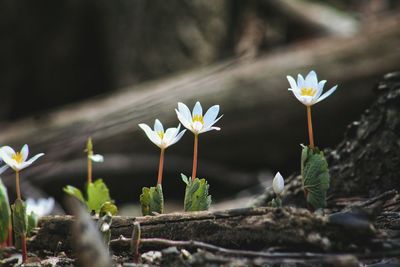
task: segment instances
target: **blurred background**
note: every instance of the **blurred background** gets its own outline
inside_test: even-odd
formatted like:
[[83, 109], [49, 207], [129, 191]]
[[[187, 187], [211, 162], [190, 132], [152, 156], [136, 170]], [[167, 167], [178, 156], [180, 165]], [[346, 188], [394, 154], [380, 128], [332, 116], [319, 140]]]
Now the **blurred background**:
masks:
[[[279, 170], [285, 177], [299, 169], [300, 143], [307, 143], [306, 110], [288, 90], [286, 75], [306, 74], [313, 68], [321, 79], [327, 79], [327, 89], [338, 83], [339, 88], [334, 95], [313, 108], [316, 144], [322, 148], [334, 147], [341, 139], [349, 123], [356, 119], [375, 99], [373, 88], [384, 73], [400, 69], [400, 1], [391, 0], [338, 0], [320, 1], [286, 0], [173, 0], [169, 1], [127, 0], [106, 1], [102, 0], [19, 1], [1, 0], [0, 5], [0, 86], [1, 94], [0, 117], [0, 143], [18, 149], [28, 142], [32, 154], [43, 152], [47, 155], [21, 173], [23, 195], [35, 198], [53, 196], [61, 204], [64, 196], [61, 188], [68, 183], [83, 189], [86, 177], [85, 141], [89, 136], [93, 137], [95, 153], [104, 154], [105, 162], [94, 165], [94, 176], [105, 179], [117, 204], [136, 207], [142, 187], [156, 185], [159, 151], [137, 126], [140, 122], [152, 125], [157, 117], [169, 128], [178, 124], [174, 109], [180, 100], [191, 108], [198, 99], [205, 109], [218, 103], [224, 116], [218, 124], [223, 130], [200, 135], [198, 175], [209, 180], [216, 207], [240, 206], [268, 185], [273, 174]], [[179, 173], [191, 174], [193, 135], [188, 131], [181, 141], [166, 151], [164, 179], [164, 192], [169, 211], [182, 209], [184, 186]], [[1, 177], [13, 195], [14, 176], [9, 170]], [[130, 209], [126, 214], [135, 215]], [[63, 211], [59, 205], [56, 212]]]

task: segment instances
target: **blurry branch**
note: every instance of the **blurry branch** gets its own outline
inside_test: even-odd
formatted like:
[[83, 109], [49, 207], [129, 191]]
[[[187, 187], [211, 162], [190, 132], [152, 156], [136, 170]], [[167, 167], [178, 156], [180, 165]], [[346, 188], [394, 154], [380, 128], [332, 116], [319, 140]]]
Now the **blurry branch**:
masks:
[[[352, 258], [352, 261], [357, 260], [349, 254], [331, 254], [307, 252], [268, 252], [234, 249], [229, 249], [213, 245], [208, 243], [191, 240], [187, 241], [163, 239], [161, 238], [144, 238], [139, 242], [143, 245], [147, 245], [161, 247], [176, 247], [190, 249], [201, 249], [235, 257], [257, 257], [273, 259], [292, 259], [292, 263], [294, 259], [298, 259], [300, 263], [309, 260], [318, 260], [319, 263], [326, 262], [337, 262], [343, 259], [348, 259]], [[111, 240], [110, 245], [120, 249], [122, 247], [127, 247], [132, 239], [121, 236], [117, 239]]]
[[[372, 29], [368, 29], [351, 38], [339, 37], [328, 37], [305, 44], [285, 48], [248, 63], [234, 59], [177, 75], [166, 79], [145, 83], [105, 96], [68, 106], [40, 117], [31, 117], [4, 126], [0, 132], [0, 143], [14, 145], [29, 142], [36, 151], [46, 153], [46, 157], [33, 167], [23, 173], [22, 181], [31, 176], [41, 177], [51, 168], [81, 151], [87, 137], [92, 136], [98, 146], [125, 151], [140, 151], [147, 147], [138, 128], [137, 123], [153, 121], [155, 117], [161, 117], [166, 124], [176, 124], [176, 117], [173, 111], [179, 101], [190, 103], [199, 98], [205, 106], [216, 103], [220, 104], [225, 115], [222, 121], [224, 127], [219, 139], [207, 147], [207, 153], [221, 165], [251, 164], [255, 161], [269, 162], [273, 163], [287, 161], [287, 156], [299, 140], [293, 140], [293, 131], [286, 131], [289, 124], [292, 130], [303, 129], [304, 114], [293, 106], [296, 101], [292, 95], [287, 92], [288, 84], [285, 78], [288, 74], [304, 73], [315, 68], [321, 77], [341, 86], [331, 101], [322, 108], [320, 114], [324, 119], [320, 124], [319, 136], [329, 136], [335, 129], [325, 126], [330, 125], [330, 120], [335, 120], [335, 128], [339, 129], [348, 123], [346, 118], [351, 114], [363, 110], [366, 102], [372, 98], [371, 89], [376, 76], [400, 67], [400, 33], [398, 16], [380, 20], [380, 24]], [[227, 147], [235, 147], [235, 153], [226, 153]], [[8, 186], [13, 186], [12, 179], [4, 179]], [[53, 179], [57, 178], [58, 174], [53, 172]], [[264, 153], [268, 150], [275, 153]]]
[[335, 9], [326, 4], [319, 3], [314, 1], [298, 0], [262, 0], [261, 2], [268, 8], [278, 13], [280, 13], [295, 24], [300, 28], [310, 29], [309, 31], [321, 34], [330, 35], [350, 36], [354, 34], [358, 31], [359, 25], [355, 18], [350, 16], [350, 15]]
[[235, 54], [245, 59], [251, 59], [258, 55], [263, 47], [281, 44], [292, 35], [302, 39], [310, 37], [334, 35], [343, 36], [353, 36], [359, 29], [359, 23], [355, 18], [350, 15], [335, 9], [331, 6], [315, 2], [299, 0], [263, 0], [259, 1], [247, 1], [241, 3], [242, 12], [241, 12], [238, 20], [239, 28], [237, 35], [238, 40], [235, 47]]
[[[154, 162], [158, 159], [157, 155], [139, 154], [104, 154], [106, 161], [103, 163], [95, 166], [96, 173], [101, 173], [108, 177], [122, 176], [127, 173], [129, 173], [135, 177], [135, 174], [152, 173], [154, 172]], [[218, 181], [222, 183], [226, 177], [230, 177], [230, 184], [226, 186], [233, 186], [238, 188], [242, 188], [248, 186], [254, 182], [254, 176], [257, 175], [238, 171], [210, 161], [202, 162], [203, 169], [202, 174], [204, 177], [215, 176]], [[64, 161], [63, 163], [56, 166], [49, 167], [49, 171], [43, 174], [35, 180], [44, 183], [51, 180], [55, 177], [66, 180], [72, 177], [84, 177], [86, 173], [85, 165], [86, 163], [85, 159], [75, 159], [77, 160]], [[191, 164], [191, 159], [172, 155], [168, 157], [169, 165], [169, 169], [174, 170], [179, 170], [183, 166]]]

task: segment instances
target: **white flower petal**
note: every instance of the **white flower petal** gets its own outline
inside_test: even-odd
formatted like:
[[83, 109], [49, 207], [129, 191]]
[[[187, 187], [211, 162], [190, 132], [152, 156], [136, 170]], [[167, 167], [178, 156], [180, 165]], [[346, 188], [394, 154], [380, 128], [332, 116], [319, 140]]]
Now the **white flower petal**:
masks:
[[326, 82], [326, 80], [323, 80], [319, 82], [318, 85], [318, 89], [316, 94], [315, 97], [317, 99], [320, 97], [323, 91], [323, 88]]
[[298, 74], [297, 82], [297, 86], [299, 90], [300, 88], [304, 87], [305, 80], [304, 79], [302, 75], [300, 74]]
[[290, 85], [292, 90], [297, 90], [295, 91], [299, 90], [296, 82], [293, 77], [289, 76], [286, 77]]
[[[223, 117], [223, 115], [220, 116], [220, 117], [215, 120], [209, 125], [208, 124], [206, 128], [205, 124], [201, 132], [205, 132], [209, 130], [207, 129], [209, 129]], [[218, 127], [213, 127], [216, 128], [221, 129]]]
[[4, 146], [0, 148], [0, 150], [1, 150], [7, 155], [11, 158], [12, 156], [13, 155], [17, 153], [9, 146]]
[[201, 122], [197, 121], [194, 121], [196, 122], [193, 122], [192, 127], [194, 133], [200, 133], [201, 129], [202, 131], [203, 125]]
[[157, 119], [156, 118], [154, 125], [154, 131], [157, 132], [155, 133], [164, 132], [164, 129], [162, 123]]
[[222, 129], [219, 127], [209, 127], [209, 128], [201, 130], [199, 133], [203, 133], [214, 130], [220, 131]]
[[19, 171], [25, 169], [25, 168], [30, 166], [32, 163], [33, 162], [28, 162], [28, 161], [26, 162], [18, 163], [14, 163], [14, 166], [12, 168], [17, 171]]
[[15, 170], [14, 165], [16, 162], [15, 160], [11, 158], [11, 157], [7, 152], [7, 150], [1, 149], [0, 150], [0, 156], [5, 163], [9, 166]]
[[185, 130], [181, 131], [171, 142], [170, 145], [172, 145], [179, 141], [183, 136], [186, 131], [187, 130]]
[[161, 139], [158, 134], [156, 134], [147, 124], [141, 123], [143, 124], [139, 124], [139, 127], [145, 132], [147, 136], [150, 140], [152, 142], [156, 145], [160, 147], [161, 143]]
[[312, 70], [313, 71], [310, 71], [306, 77], [306, 83], [308, 82], [309, 87], [316, 89], [317, 89], [318, 85], [318, 81], [316, 72]]
[[297, 99], [302, 103], [304, 104], [303, 101], [302, 97], [299, 93], [298, 91], [292, 90], [291, 88], [287, 89], [292, 92]]
[[21, 153], [23, 161], [26, 161], [27, 157], [28, 159], [29, 152], [29, 148], [27, 144], [25, 144], [22, 148], [20, 153]]
[[207, 128], [214, 124], [219, 112], [220, 107], [218, 106], [220, 105], [215, 105], [211, 107], [210, 107], [205, 114], [203, 118], [204, 122], [204, 127]]
[[99, 154], [97, 154], [93, 155], [89, 156], [89, 157], [92, 161], [97, 163], [104, 162], [104, 156]]
[[307, 106], [311, 106], [311, 105], [315, 104], [316, 100], [317, 99], [311, 96], [300, 96], [301, 100], [300, 100], [303, 104]]
[[193, 109], [192, 116], [193, 118], [196, 115], [202, 116], [203, 112], [202, 111], [202, 107], [199, 101], [197, 101]]
[[43, 156], [44, 154], [45, 153], [40, 153], [36, 155], [32, 157], [32, 158], [25, 162], [25, 163], [29, 163], [29, 165], [31, 164], [39, 158]]
[[193, 121], [192, 120], [192, 116], [189, 108], [183, 103], [179, 102], [178, 105], [178, 110], [185, 119], [189, 122]]
[[175, 109], [178, 119], [183, 125], [186, 128], [190, 130], [192, 129], [191, 117], [190, 116], [190, 121], [188, 121], [184, 115], [179, 111]]
[[323, 100], [329, 96], [337, 89], [337, 85], [336, 85], [330, 89], [321, 96], [316, 102], [317, 103]]
[[282, 176], [279, 172], [277, 172], [273, 180], [273, 190], [275, 193], [276, 194], [281, 194], [284, 190], [284, 180]]
[[316, 90], [317, 89], [317, 85], [318, 81], [317, 83], [316, 75], [314, 71], [310, 71], [306, 77], [305, 80], [304, 87], [307, 88], [312, 88]]
[[177, 134], [179, 130], [180, 129], [174, 128], [168, 128], [165, 133], [164, 135], [163, 142], [165, 144], [168, 146], [169, 146], [171, 141], [174, 139]]

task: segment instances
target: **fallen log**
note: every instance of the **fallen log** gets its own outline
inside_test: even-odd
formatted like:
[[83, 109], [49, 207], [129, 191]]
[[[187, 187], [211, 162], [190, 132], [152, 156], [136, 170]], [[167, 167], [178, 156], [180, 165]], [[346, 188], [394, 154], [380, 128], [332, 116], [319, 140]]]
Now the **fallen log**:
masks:
[[[62, 164], [65, 160], [82, 156], [81, 151], [86, 139], [89, 135], [94, 138], [97, 151], [111, 153], [135, 153], [147, 155], [152, 153], [152, 146], [136, 125], [141, 122], [151, 123], [157, 116], [169, 125], [178, 123], [173, 111], [178, 101], [192, 104], [197, 98], [206, 106], [219, 103], [225, 116], [221, 122], [222, 130], [220, 134], [210, 134], [201, 140], [200, 176], [202, 162], [213, 161], [222, 166], [236, 166], [234, 171], [259, 170], [271, 166], [290, 169], [291, 162], [298, 162], [298, 151], [292, 148], [306, 140], [303, 108], [287, 90], [288, 84], [284, 77], [288, 74], [304, 73], [310, 69], [316, 69], [321, 77], [332, 83], [340, 84], [340, 89], [330, 100], [319, 107], [315, 117], [316, 135], [319, 144], [324, 147], [336, 140], [350, 119], [363, 110], [374, 96], [369, 89], [376, 76], [398, 67], [400, 61], [398, 17], [382, 20], [376, 27], [363, 30], [359, 35], [350, 38], [338, 37], [330, 37], [308, 43], [290, 47], [272, 53], [254, 61], [231, 60], [158, 81], [146, 83], [123, 90], [115, 94], [94, 99], [66, 107], [58, 111], [33, 118], [24, 119], [3, 127], [0, 133], [0, 143], [14, 145], [29, 142], [34, 151], [46, 152], [46, 157], [23, 173], [22, 189], [28, 195], [27, 184], [32, 183], [38, 186], [61, 187], [65, 182], [60, 183], [57, 178], [59, 173], [53, 173], [52, 177], [44, 175], [55, 166]], [[169, 151], [169, 155], [176, 155], [180, 157], [190, 157], [192, 148], [192, 139], [187, 135], [179, 146]], [[154, 172], [144, 174], [139, 170], [127, 170], [124, 176], [137, 177], [152, 177]], [[181, 172], [189, 173], [190, 165], [173, 171], [165, 169], [176, 177]], [[4, 179], [7, 186], [14, 187], [13, 179], [9, 176]], [[216, 177], [210, 173], [208, 179], [212, 182]], [[149, 164], [157, 165], [155, 157]], [[137, 183], [138, 179], [131, 179], [132, 183]], [[256, 183], [256, 174], [252, 182]], [[334, 119], [335, 126], [330, 125]], [[289, 124], [292, 130], [286, 129]]]
[[[141, 226], [142, 238], [160, 238], [172, 240], [194, 240], [228, 248], [271, 249], [275, 247], [282, 249], [301, 249], [301, 251], [344, 251], [351, 246], [360, 248], [373, 247], [373, 241], [378, 235], [370, 223], [365, 221], [355, 224], [346, 223], [347, 219], [346, 215], [340, 220], [330, 220], [329, 217], [316, 215], [304, 209], [286, 208], [281, 209], [269, 208], [249, 208], [207, 212], [178, 213], [141, 217], [114, 217], [111, 228], [111, 238], [115, 239], [120, 236], [131, 237], [134, 222], [139, 222]], [[35, 250], [43, 249], [52, 251], [56, 248], [70, 251], [72, 242], [71, 227], [73, 220], [73, 216], [52, 216], [42, 218], [39, 224], [39, 230], [30, 242], [30, 249]], [[114, 245], [113, 249], [117, 250], [126, 249], [126, 245], [119, 247]]]

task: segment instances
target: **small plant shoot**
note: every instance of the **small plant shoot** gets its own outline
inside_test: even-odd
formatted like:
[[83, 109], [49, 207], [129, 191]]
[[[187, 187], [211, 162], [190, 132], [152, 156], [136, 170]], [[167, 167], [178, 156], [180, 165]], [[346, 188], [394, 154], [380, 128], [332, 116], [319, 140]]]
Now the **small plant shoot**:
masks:
[[101, 208], [104, 203], [108, 202], [112, 202], [110, 195], [109, 190], [107, 186], [102, 179], [98, 179], [93, 182], [92, 177], [92, 162], [104, 162], [104, 157], [99, 154], [94, 154], [93, 150], [93, 146], [92, 139], [88, 137], [88, 139], [85, 151], [87, 154], [87, 175], [86, 194], [84, 195], [81, 190], [73, 186], [68, 185], [63, 188], [63, 191], [69, 195], [74, 197], [80, 201], [85, 204], [89, 212], [94, 212], [97, 214], [99, 214]]

